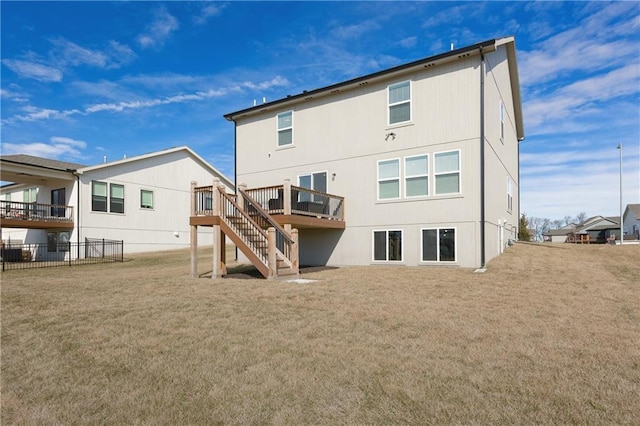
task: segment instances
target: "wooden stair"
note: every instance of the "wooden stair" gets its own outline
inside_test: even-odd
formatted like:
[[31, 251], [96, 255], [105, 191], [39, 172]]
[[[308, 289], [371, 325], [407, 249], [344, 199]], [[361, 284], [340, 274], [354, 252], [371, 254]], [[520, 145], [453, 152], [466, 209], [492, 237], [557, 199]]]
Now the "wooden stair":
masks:
[[[297, 259], [298, 254], [297, 239], [297, 229], [290, 234], [285, 230], [266, 212], [253, 200], [242, 191], [238, 191], [243, 201], [237, 204], [227, 193], [221, 193], [221, 210], [220, 219], [221, 231], [232, 240], [241, 251], [256, 267], [265, 278], [270, 279], [285, 276], [295, 276], [299, 274]], [[291, 235], [295, 233], [295, 238]]]

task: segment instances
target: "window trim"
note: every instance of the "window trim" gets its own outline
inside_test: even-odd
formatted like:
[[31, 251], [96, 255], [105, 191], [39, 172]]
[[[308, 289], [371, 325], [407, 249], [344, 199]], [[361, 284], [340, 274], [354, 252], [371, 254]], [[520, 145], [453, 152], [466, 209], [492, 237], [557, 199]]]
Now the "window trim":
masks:
[[[433, 155], [433, 192], [434, 196], [446, 196], [462, 194], [463, 191], [462, 186], [462, 174], [461, 170], [462, 160], [461, 149], [453, 149], [453, 150], [434, 152]], [[438, 154], [443, 154], [450, 153], [453, 152], [458, 152], [458, 166], [457, 171], [436, 172], [436, 158]], [[436, 184], [437, 180], [437, 176], [451, 174], [455, 174], [453, 173], [458, 173], [458, 192], [438, 193]]]
[[[421, 154], [403, 157], [404, 171], [403, 177], [404, 187], [404, 197], [408, 199], [425, 198], [430, 196], [429, 185], [430, 176], [429, 157], [429, 153], [424, 153], [426, 154]], [[427, 177], [427, 193], [423, 195], [408, 195], [407, 190], [407, 180], [413, 178], [418, 178], [421, 177]], [[407, 167], [406, 163], [407, 159], [419, 158], [420, 157], [426, 157], [426, 161], [427, 167], [426, 174], [422, 174], [410, 175], [407, 172]]]
[[[288, 148], [294, 146], [295, 146], [294, 133], [294, 110], [287, 110], [276, 114], [276, 149]], [[280, 116], [287, 113], [291, 113], [291, 126], [287, 127], [280, 128], [280, 119], [279, 121]], [[280, 133], [287, 130], [291, 130], [291, 143], [282, 145], [280, 145]]]
[[[424, 227], [420, 229], [420, 263], [427, 264], [439, 263], [446, 264], [458, 264], [458, 241], [457, 243], [458, 236], [457, 227], [453, 226], [448, 227]], [[454, 261], [444, 261], [440, 260], [440, 231], [446, 229], [452, 229], [454, 233]], [[436, 246], [437, 260], [424, 260], [424, 230], [435, 230], [437, 233]]]
[[[393, 229], [376, 229], [372, 230], [372, 234], [371, 258], [373, 263], [395, 263], [395, 264], [404, 262], [404, 234], [403, 229], [391, 228]], [[389, 260], [389, 232], [400, 232], [400, 260]], [[385, 260], [379, 260], [375, 259], [375, 235], [379, 232], [385, 232]]]
[[[412, 122], [413, 116], [412, 106], [413, 102], [412, 95], [413, 84], [411, 79], [408, 79], [387, 85], [386, 92], [387, 90], [387, 126], [394, 126], [406, 124]], [[392, 86], [397, 86], [405, 83], [409, 83], [409, 99], [398, 102], [392, 103], [390, 99], [390, 90]], [[409, 120], [395, 122], [391, 123], [391, 107], [401, 105], [406, 103], [410, 104], [409, 105]]]
[[[145, 210], [155, 210], [154, 201], [154, 190], [140, 189], [140, 209]], [[151, 194], [151, 205], [148, 207], [143, 204], [143, 195], [144, 191]]]
[[[398, 200], [402, 199], [402, 187], [401, 189], [402, 171], [400, 157], [392, 158], [377, 160], [376, 165], [376, 173], [377, 183], [376, 188], [378, 201], [383, 201]], [[393, 198], [380, 198], [380, 185], [381, 181], [389, 182], [389, 181], [397, 180], [398, 184], [398, 196]], [[380, 163], [385, 162], [389, 162], [391, 161], [397, 161], [398, 165], [398, 173], [397, 177], [393, 178], [388, 178], [380, 179]]]

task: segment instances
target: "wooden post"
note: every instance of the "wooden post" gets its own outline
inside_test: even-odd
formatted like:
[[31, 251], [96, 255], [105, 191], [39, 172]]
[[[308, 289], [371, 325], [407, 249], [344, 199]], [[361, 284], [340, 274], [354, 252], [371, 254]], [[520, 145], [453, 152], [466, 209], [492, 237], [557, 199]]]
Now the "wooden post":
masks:
[[222, 233], [221, 231], [220, 241], [221, 239], [221, 248], [220, 246], [221, 254], [221, 264], [220, 266], [222, 275], [225, 276], [227, 275], [226, 260], [226, 236], [223, 231]]
[[291, 232], [291, 236], [293, 241], [291, 249], [290, 258], [292, 264], [292, 268], [297, 276], [299, 273], [299, 244], [298, 246], [299, 236], [298, 229], [293, 229]]
[[[219, 224], [215, 224], [213, 227], [213, 249], [212, 272], [212, 279], [216, 279], [222, 277], [221, 264], [222, 259], [221, 252], [221, 228]], [[212, 204], [213, 216], [219, 218], [221, 214], [219, 187], [220, 181], [218, 178], [214, 178], [212, 189]]]
[[[283, 202], [283, 215], [291, 215], [292, 206], [291, 183], [290, 179], [284, 179], [283, 191], [283, 195], [284, 199]], [[287, 233], [291, 234], [291, 230], [292, 228], [291, 224], [285, 223], [283, 227]]]
[[[197, 249], [197, 226], [190, 226], [190, 256], [191, 278], [198, 278]], [[195, 181], [191, 181], [191, 204], [190, 213], [191, 217], [195, 216], [196, 197], [195, 192], [195, 188], [197, 184]]]
[[246, 191], [247, 187], [247, 185], [241, 182], [238, 186], [239, 191], [237, 191], [237, 197], [236, 201], [241, 211], [246, 211], [245, 207], [244, 198], [241, 191]]
[[272, 279], [277, 276], [277, 268], [276, 245], [276, 232], [274, 227], [268, 227], [268, 259], [269, 275], [268, 279]]
[[198, 278], [198, 262], [197, 255], [198, 251], [197, 246], [197, 226], [190, 226], [190, 250], [191, 278]]
[[288, 178], [284, 180], [284, 187], [283, 194], [284, 198], [283, 203], [284, 215], [291, 215], [292, 206], [291, 191], [291, 182]]

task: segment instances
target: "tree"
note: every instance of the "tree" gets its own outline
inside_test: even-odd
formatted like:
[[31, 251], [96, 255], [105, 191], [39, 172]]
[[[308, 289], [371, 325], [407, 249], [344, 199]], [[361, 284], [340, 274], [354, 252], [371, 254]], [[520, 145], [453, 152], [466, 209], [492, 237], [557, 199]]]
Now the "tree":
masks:
[[585, 212], [580, 212], [576, 217], [576, 223], [578, 223], [578, 224], [583, 222], [586, 220], [587, 216]]
[[524, 213], [523, 212], [519, 220], [518, 233], [518, 240], [521, 241], [530, 241], [531, 239], [531, 235], [528, 228], [528, 223], [526, 217]]

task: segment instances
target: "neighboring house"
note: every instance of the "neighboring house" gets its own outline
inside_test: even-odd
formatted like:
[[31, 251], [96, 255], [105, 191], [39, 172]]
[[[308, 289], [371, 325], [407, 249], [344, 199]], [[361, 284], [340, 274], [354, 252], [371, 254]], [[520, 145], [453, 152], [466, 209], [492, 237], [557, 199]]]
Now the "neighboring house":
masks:
[[623, 226], [625, 237], [626, 240], [628, 235], [631, 239], [635, 239], [640, 240], [640, 204], [628, 204], [624, 212], [623, 217]]
[[605, 243], [611, 240], [620, 240], [620, 217], [614, 217], [594, 216], [578, 224], [571, 224], [561, 228], [547, 231], [544, 235], [544, 241], [564, 243], [564, 242], [575, 243]]
[[[303, 265], [447, 265], [478, 268], [502, 252], [510, 240], [516, 240], [519, 215], [519, 143], [524, 137], [523, 121], [515, 43], [512, 36], [483, 42], [326, 87], [312, 90], [228, 114], [224, 117], [235, 123], [236, 182], [251, 188], [247, 193], [284, 228], [299, 228], [299, 262]], [[286, 208], [325, 220], [325, 224], [304, 222]], [[260, 195], [259, 187], [279, 188], [279, 193]]]
[[[82, 242], [86, 239], [124, 240], [124, 252], [129, 253], [189, 247], [189, 225], [186, 219], [190, 211], [191, 190], [189, 181], [211, 182], [219, 178], [229, 192], [233, 191], [233, 183], [188, 147], [178, 147], [135, 157], [89, 166], [23, 155], [0, 156], [1, 180], [14, 183], [0, 187], [0, 203], [2, 242], [39, 244], [61, 242]], [[211, 233], [203, 232], [201, 238], [204, 244], [211, 244]]]
[[559, 228], [549, 230], [543, 234], [543, 242], [561, 243], [565, 243], [567, 239], [567, 235], [575, 231], [576, 224], [572, 223]]

